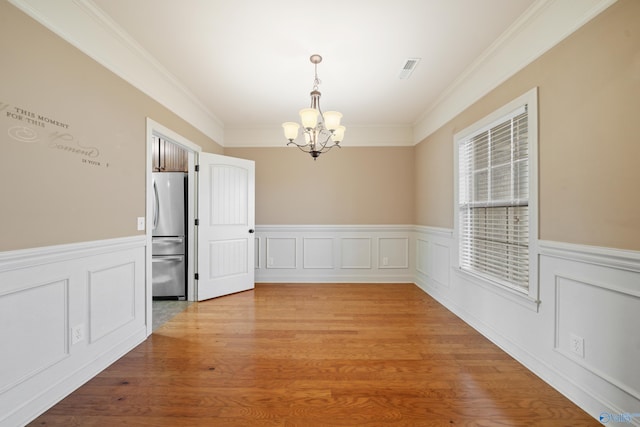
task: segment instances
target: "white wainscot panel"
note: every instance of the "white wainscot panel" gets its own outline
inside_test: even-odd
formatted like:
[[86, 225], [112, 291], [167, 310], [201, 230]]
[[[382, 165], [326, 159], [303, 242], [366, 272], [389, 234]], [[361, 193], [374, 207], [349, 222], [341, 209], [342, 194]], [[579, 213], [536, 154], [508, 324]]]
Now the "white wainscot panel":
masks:
[[334, 261], [333, 238], [307, 238], [303, 238], [303, 269], [334, 269]]
[[349, 237], [340, 239], [341, 245], [341, 268], [346, 269], [371, 269], [372, 267], [371, 263], [372, 255], [371, 251], [372, 245], [372, 238], [353, 238]]
[[296, 269], [296, 238], [292, 237], [268, 237], [266, 241], [267, 269]]
[[2, 346], [0, 361], [0, 394], [8, 389], [45, 369], [68, 356], [68, 280], [64, 279], [19, 290], [0, 296], [0, 342]]
[[254, 260], [255, 266], [253, 266], [257, 269], [261, 268], [261, 259], [260, 254], [261, 254], [260, 250], [261, 238], [259, 237], [255, 237], [254, 252]]
[[637, 330], [640, 323], [640, 293], [582, 279], [578, 280], [570, 277], [556, 276], [555, 286], [556, 294], [556, 350], [606, 380], [640, 400], [640, 371], [637, 367], [640, 359], [640, 335]]
[[426, 238], [416, 238], [416, 271], [421, 274], [425, 275], [429, 280], [430, 284], [436, 284], [448, 287], [450, 282], [451, 259], [450, 246], [450, 241], [440, 236], [429, 236]]
[[409, 239], [405, 237], [384, 237], [378, 239], [378, 265], [380, 269], [394, 268], [400, 268], [404, 269], [408, 268], [409, 250]]
[[431, 244], [430, 254], [431, 252], [433, 254], [432, 265], [430, 267], [431, 275], [432, 279], [441, 285], [448, 286], [450, 279], [449, 275], [450, 273], [450, 251], [449, 246], [435, 242]]
[[217, 279], [247, 273], [247, 257], [248, 253], [247, 248], [248, 243], [247, 239], [233, 239], [231, 240], [221, 240], [210, 243], [209, 252], [210, 256], [209, 263], [210, 266], [209, 273], [209, 279]]
[[106, 335], [134, 320], [135, 316], [135, 263], [127, 263], [95, 271], [90, 271], [88, 285], [89, 289], [90, 323], [90, 342], [94, 343]]
[[426, 277], [431, 275], [429, 258], [430, 252], [429, 248], [431, 244], [426, 240], [417, 238], [416, 243], [416, 271], [425, 275]]

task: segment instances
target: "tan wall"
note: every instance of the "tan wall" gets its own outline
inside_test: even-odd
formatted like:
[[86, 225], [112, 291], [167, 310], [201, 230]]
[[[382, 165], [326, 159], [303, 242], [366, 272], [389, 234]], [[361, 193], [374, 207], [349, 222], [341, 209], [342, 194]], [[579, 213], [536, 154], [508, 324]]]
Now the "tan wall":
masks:
[[355, 224], [414, 224], [414, 194], [413, 147], [380, 148], [346, 147], [335, 149], [323, 155], [316, 161], [306, 154], [293, 147], [225, 149], [225, 155], [249, 159], [256, 161], [256, 224], [330, 224], [334, 225]]
[[0, 48], [2, 77], [0, 83], [0, 251], [128, 236], [144, 233], [136, 231], [136, 218], [145, 214], [146, 116], [199, 144], [206, 152], [222, 153], [221, 147], [172, 113], [31, 19], [4, 0], [0, 4]]
[[[313, 162], [310, 157], [292, 148], [249, 149], [225, 149], [224, 154], [256, 160], [256, 221], [260, 224], [411, 224], [453, 227], [453, 186], [452, 139], [457, 132], [534, 86], [539, 86], [540, 130], [540, 235], [542, 239], [640, 250], [640, 203], [635, 186], [640, 180], [639, 110], [640, 106], [640, 1], [621, 0], [577, 32], [451, 121], [415, 148], [375, 148], [345, 147]], [[5, 2], [0, 2], [0, 53], [2, 57], [2, 78], [0, 82], [0, 251], [141, 234], [135, 228], [135, 218], [145, 214], [145, 118], [149, 117], [214, 153], [222, 153], [223, 149], [191, 126]], [[62, 125], [37, 120], [40, 115]], [[90, 146], [93, 157], [80, 153]], [[24, 132], [32, 132], [38, 140], [29, 142], [32, 136]]]
[[452, 153], [453, 135], [534, 86], [539, 86], [539, 211], [540, 239], [627, 249], [640, 250], [640, 200], [637, 196], [640, 179], [640, 25], [640, 2], [635, 0], [620, 0], [589, 23], [472, 106], [416, 147], [416, 169], [418, 173], [416, 186], [417, 224], [446, 227], [453, 227], [453, 174]]
[[432, 134], [427, 141], [417, 145], [415, 149], [416, 192], [415, 197], [417, 224], [435, 227], [453, 228], [453, 149], [451, 137], [451, 131], [450, 127], [445, 127]]

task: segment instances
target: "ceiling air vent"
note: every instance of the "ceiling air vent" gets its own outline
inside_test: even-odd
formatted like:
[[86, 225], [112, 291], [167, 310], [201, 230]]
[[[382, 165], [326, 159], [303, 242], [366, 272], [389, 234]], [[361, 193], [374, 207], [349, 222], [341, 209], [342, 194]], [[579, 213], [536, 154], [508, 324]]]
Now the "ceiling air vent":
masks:
[[400, 72], [398, 76], [399, 79], [408, 79], [413, 71], [416, 67], [418, 64], [420, 60], [420, 58], [408, 58], [400, 71]]

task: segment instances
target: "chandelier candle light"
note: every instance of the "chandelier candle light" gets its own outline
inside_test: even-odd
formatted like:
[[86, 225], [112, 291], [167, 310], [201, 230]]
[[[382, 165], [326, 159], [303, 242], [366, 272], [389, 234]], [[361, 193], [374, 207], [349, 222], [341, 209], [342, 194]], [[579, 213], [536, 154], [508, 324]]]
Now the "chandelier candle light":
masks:
[[320, 107], [320, 100], [321, 94], [318, 90], [318, 87], [321, 82], [317, 75], [317, 66], [322, 60], [322, 56], [315, 54], [310, 57], [311, 64], [313, 62], [315, 69], [315, 76], [313, 85], [313, 89], [310, 93], [311, 99], [311, 103], [310, 108], [301, 109], [300, 113], [305, 144], [299, 144], [295, 141], [298, 137], [300, 125], [295, 122], [287, 122], [282, 125], [284, 130], [285, 138], [289, 141], [287, 145], [295, 145], [301, 150], [310, 154], [316, 160], [319, 155], [328, 151], [332, 148], [336, 146], [340, 148], [340, 143], [343, 139], [346, 128], [340, 125], [342, 114], [335, 111], [328, 111], [323, 113]]

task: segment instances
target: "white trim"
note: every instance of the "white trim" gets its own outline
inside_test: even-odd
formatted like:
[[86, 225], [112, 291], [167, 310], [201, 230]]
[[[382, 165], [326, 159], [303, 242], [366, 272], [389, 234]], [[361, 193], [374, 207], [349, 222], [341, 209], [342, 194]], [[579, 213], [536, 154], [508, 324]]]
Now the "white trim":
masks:
[[144, 234], [134, 236], [101, 240], [48, 246], [17, 250], [0, 252], [0, 272], [54, 262], [60, 262], [81, 257], [85, 257], [97, 255], [145, 246], [146, 242]]
[[444, 228], [427, 226], [417, 225], [415, 227], [415, 231], [421, 233], [429, 234], [434, 235], [445, 238], [452, 239], [454, 230], [449, 228]]
[[635, 272], [640, 272], [640, 251], [635, 251], [586, 245], [575, 244], [543, 240], [539, 240], [539, 254], [541, 255], [585, 263]]
[[415, 230], [415, 225], [328, 225], [307, 225], [303, 224], [299, 225], [288, 224], [284, 225], [256, 225], [256, 232], [266, 233], [275, 232], [346, 232], [353, 231], [362, 233], [365, 232], [410, 232]]

